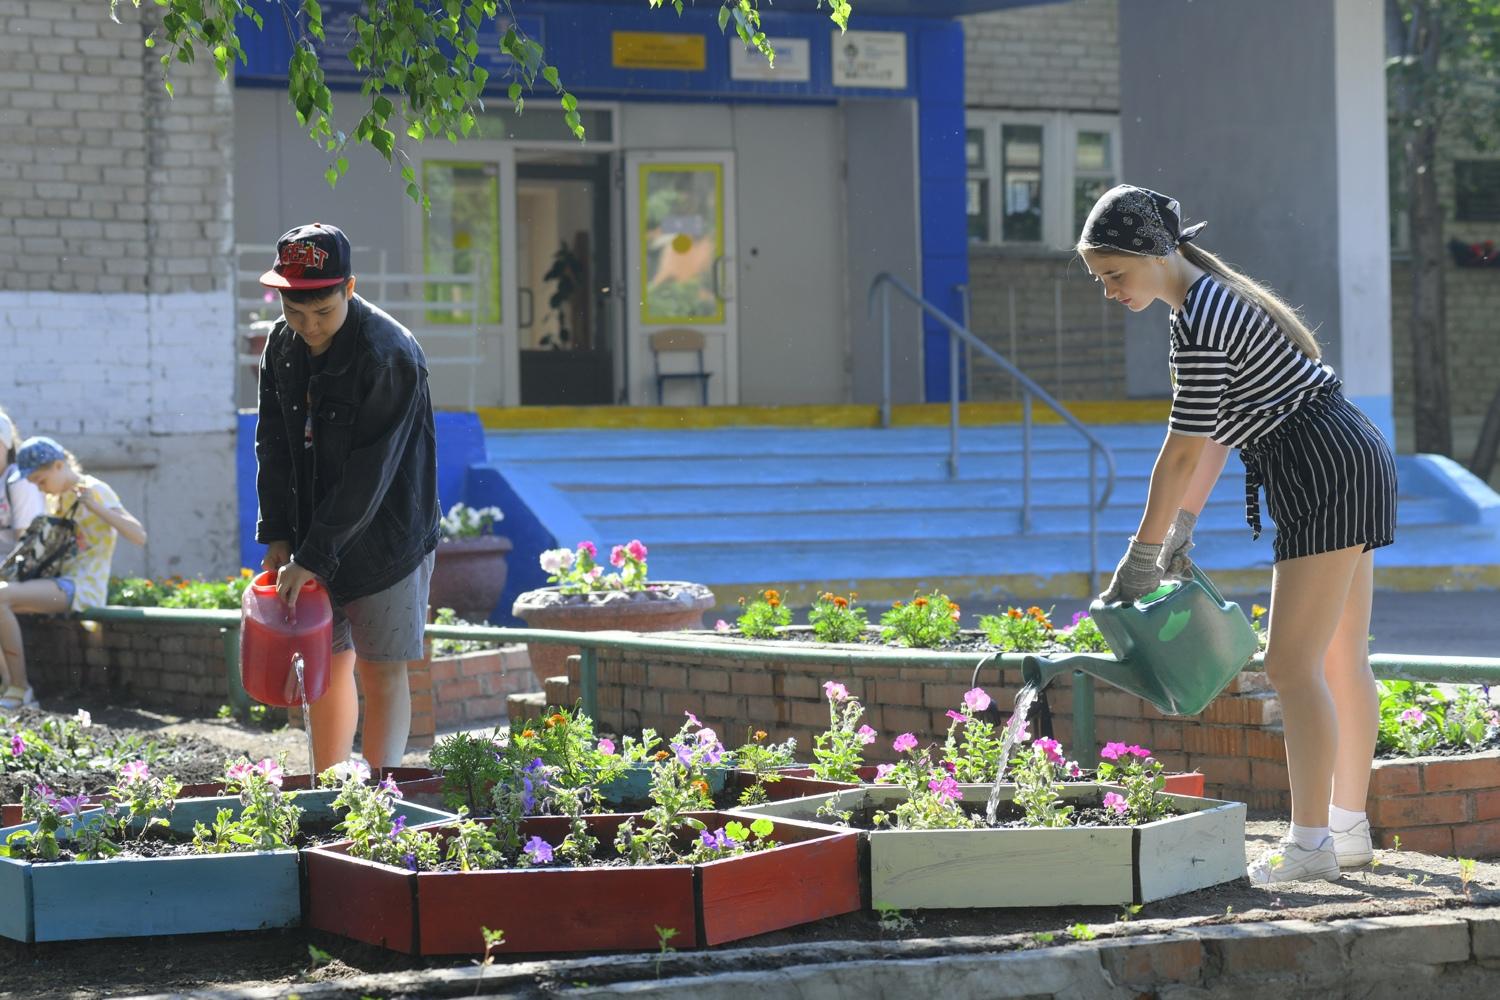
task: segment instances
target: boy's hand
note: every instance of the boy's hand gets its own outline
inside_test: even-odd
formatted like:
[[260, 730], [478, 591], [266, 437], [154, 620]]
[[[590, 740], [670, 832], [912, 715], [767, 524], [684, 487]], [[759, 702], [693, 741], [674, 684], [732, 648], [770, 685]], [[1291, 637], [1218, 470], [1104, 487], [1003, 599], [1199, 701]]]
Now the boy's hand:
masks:
[[290, 561], [281, 567], [277, 581], [277, 591], [280, 598], [290, 609], [294, 609], [302, 587], [307, 582], [317, 580], [316, 575], [302, 567], [297, 565], [294, 561]]
[[263, 570], [278, 571], [284, 566], [291, 561], [292, 553], [290, 541], [273, 541], [268, 544], [267, 551], [263, 559], [262, 566]]

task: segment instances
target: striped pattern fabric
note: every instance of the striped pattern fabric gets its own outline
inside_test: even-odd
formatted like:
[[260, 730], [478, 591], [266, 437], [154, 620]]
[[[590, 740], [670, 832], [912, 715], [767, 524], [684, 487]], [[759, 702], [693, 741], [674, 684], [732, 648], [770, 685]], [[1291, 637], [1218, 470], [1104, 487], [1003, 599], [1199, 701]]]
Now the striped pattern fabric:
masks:
[[1169, 425], [1171, 432], [1204, 437], [1238, 448], [1266, 436], [1309, 399], [1342, 383], [1330, 367], [1303, 354], [1283, 333], [1267, 313], [1206, 273], [1191, 285], [1181, 310], [1171, 313], [1171, 367], [1175, 387]]
[[1334, 388], [1316, 396], [1274, 430], [1239, 451], [1246, 469], [1246, 517], [1256, 537], [1260, 533], [1258, 489], [1264, 486], [1267, 508], [1277, 527], [1272, 549], [1275, 562], [1358, 546], [1368, 551], [1394, 542], [1397, 499], [1397, 477], [1394, 458], [1385, 439], [1363, 413]]

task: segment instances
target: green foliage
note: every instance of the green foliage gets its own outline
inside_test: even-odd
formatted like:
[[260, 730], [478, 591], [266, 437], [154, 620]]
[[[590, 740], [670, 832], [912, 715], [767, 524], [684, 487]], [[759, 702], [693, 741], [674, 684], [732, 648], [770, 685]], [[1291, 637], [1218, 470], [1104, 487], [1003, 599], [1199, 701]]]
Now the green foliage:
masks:
[[811, 768], [815, 776], [823, 780], [850, 783], [860, 783], [858, 769], [863, 763], [863, 748], [876, 740], [876, 732], [867, 725], [859, 725], [864, 709], [858, 698], [851, 696], [843, 684], [829, 680], [824, 685], [825, 694], [829, 702], [829, 726], [827, 730], [814, 736], [813, 762]]
[[773, 590], [766, 590], [761, 592], [758, 598], [747, 605], [744, 597], [740, 598], [739, 602], [745, 609], [738, 619], [736, 624], [745, 637], [753, 639], [765, 639], [774, 637], [778, 628], [786, 627], [791, 621], [791, 611], [783, 604], [780, 592]]
[[1380, 719], [1377, 741], [1377, 752], [1407, 756], [1418, 756], [1442, 748], [1476, 749], [1500, 739], [1500, 714], [1490, 701], [1488, 690], [1466, 685], [1456, 686], [1406, 681], [1379, 681]]
[[[354, 40], [347, 57], [360, 81], [360, 97], [367, 105], [351, 136], [334, 127], [334, 100], [317, 47], [326, 39], [319, 0], [277, 0], [272, 30], [288, 30], [295, 38], [288, 70], [288, 92], [298, 123], [329, 158], [323, 177], [332, 187], [347, 173], [349, 145], [367, 144], [393, 165], [399, 161], [407, 195], [427, 211], [431, 201], [418, 184], [403, 143], [442, 136], [452, 143], [473, 133], [491, 73], [481, 64], [480, 32], [494, 21], [506, 26], [499, 48], [511, 60], [505, 96], [519, 115], [525, 108], [526, 94], [550, 92], [575, 138], [586, 138], [576, 98], [564, 85], [559, 67], [549, 62], [542, 44], [525, 33], [516, 19], [515, 0], [456, 0], [440, 5], [411, 0], [369, 2], [349, 20]], [[143, 44], [159, 54], [165, 90], [174, 94], [169, 72], [174, 63], [192, 64], [202, 52], [210, 56], [222, 80], [235, 62], [247, 62], [236, 20], [245, 17], [257, 31], [265, 29], [263, 17], [252, 0], [152, 0], [160, 12]], [[724, 32], [732, 21], [738, 38], [774, 63], [774, 50], [760, 27], [760, 0], [720, 0], [719, 27]], [[844, 31], [852, 11], [849, 0], [828, 0], [831, 19]], [[108, 0], [111, 18], [116, 18], [121, 0]], [[683, 0], [666, 0], [681, 15]], [[647, 0], [651, 8], [663, 7], [664, 0]]]
[[1058, 641], [1072, 652], [1088, 652], [1109, 653], [1110, 649], [1095, 621], [1089, 615], [1081, 615], [1070, 628], [1055, 635]]
[[955, 638], [959, 632], [960, 608], [943, 594], [935, 592], [925, 596], [917, 596], [909, 603], [896, 602], [881, 618], [881, 638], [883, 642], [893, 642], [910, 648], [935, 648]]
[[160, 579], [136, 578], [111, 578], [106, 603], [117, 606], [240, 610], [243, 591], [250, 585], [253, 574], [246, 568], [239, 575], [221, 580], [190, 580], [179, 577]]
[[813, 630], [815, 639], [820, 642], [835, 643], [855, 643], [863, 639], [867, 626], [867, 611], [853, 603], [856, 594], [850, 594], [848, 598], [840, 597], [831, 593], [824, 593], [816, 601], [808, 616], [808, 621]]
[[746, 742], [734, 753], [735, 768], [751, 776], [751, 783], [741, 791], [739, 805], [756, 805], [767, 801], [766, 785], [779, 782], [779, 768], [794, 766], [795, 760], [796, 740], [791, 738], [779, 744], [765, 742], [768, 735], [764, 730], [747, 730]]
[[981, 618], [979, 624], [989, 642], [1004, 651], [1027, 652], [1040, 652], [1056, 635], [1050, 619], [1050, 612], [1044, 612], [1036, 605], [1023, 612], [1020, 608], [1008, 608], [1003, 615], [986, 615]]
[[295, 797], [281, 792], [282, 773], [279, 766], [268, 759], [255, 766], [245, 759], [228, 765], [225, 774], [225, 795], [239, 795], [242, 806], [237, 817], [232, 809], [220, 809], [211, 828], [200, 821], [194, 826], [193, 847], [197, 853], [227, 853], [245, 851], [264, 851], [294, 848], [302, 810], [291, 801]]
[[[453, 656], [465, 653], [499, 648], [500, 643], [492, 641], [476, 640], [434, 639], [431, 648], [433, 657]], [[434, 615], [434, 624], [442, 626], [465, 626], [473, 624], [457, 616], [456, 612], [450, 608], [438, 608]]]

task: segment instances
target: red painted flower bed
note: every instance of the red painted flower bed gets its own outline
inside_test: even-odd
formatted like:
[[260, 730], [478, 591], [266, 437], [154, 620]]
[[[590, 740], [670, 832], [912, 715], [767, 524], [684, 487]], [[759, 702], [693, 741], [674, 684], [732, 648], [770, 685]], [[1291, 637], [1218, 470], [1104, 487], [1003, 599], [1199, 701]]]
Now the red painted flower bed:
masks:
[[[482, 927], [506, 932], [500, 951], [516, 953], [654, 949], [660, 945], [656, 927], [675, 928], [674, 947], [711, 946], [860, 909], [858, 836], [778, 818], [772, 836], [778, 847], [696, 865], [613, 866], [458, 872], [414, 872], [349, 857], [346, 842], [304, 852], [309, 890], [308, 926], [410, 954], [435, 955], [485, 952]], [[568, 832], [566, 817], [539, 817], [523, 821], [523, 835], [557, 841]], [[611, 841], [625, 814], [587, 816], [592, 835]], [[692, 813], [711, 827], [735, 819], [726, 813]]]

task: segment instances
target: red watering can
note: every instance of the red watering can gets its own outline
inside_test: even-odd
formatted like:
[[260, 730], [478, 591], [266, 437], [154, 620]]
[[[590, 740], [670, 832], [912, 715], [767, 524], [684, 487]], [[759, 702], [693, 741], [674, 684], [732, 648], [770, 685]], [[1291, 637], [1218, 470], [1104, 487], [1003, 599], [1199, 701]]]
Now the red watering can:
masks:
[[[317, 701], [327, 690], [330, 674], [332, 611], [327, 591], [315, 580], [304, 583], [295, 608], [288, 607], [277, 595], [275, 571], [261, 572], [243, 592], [240, 659], [241, 681], [250, 697], [263, 704], [284, 708]], [[300, 693], [293, 658], [300, 654], [303, 665]]]

